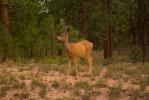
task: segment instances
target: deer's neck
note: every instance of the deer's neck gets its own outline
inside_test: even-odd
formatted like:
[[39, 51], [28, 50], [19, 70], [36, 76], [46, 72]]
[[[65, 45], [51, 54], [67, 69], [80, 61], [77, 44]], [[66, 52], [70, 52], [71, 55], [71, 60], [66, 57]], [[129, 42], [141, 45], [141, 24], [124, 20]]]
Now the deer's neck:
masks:
[[64, 43], [64, 44], [67, 50], [69, 51], [70, 49], [70, 44], [68, 40]]

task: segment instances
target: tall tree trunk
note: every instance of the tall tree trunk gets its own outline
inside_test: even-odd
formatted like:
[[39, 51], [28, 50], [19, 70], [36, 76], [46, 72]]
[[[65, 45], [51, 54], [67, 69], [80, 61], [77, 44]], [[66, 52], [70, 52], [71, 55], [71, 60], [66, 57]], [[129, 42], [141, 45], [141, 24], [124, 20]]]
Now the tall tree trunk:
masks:
[[48, 47], [46, 45], [45, 51], [45, 55], [48, 56]]
[[[112, 32], [112, 28], [110, 24], [110, 22], [108, 22], [107, 28], [107, 32], [106, 39], [104, 43], [105, 43], [104, 46], [104, 59], [111, 59], [112, 57], [112, 37], [111, 36]], [[109, 0], [107, 0], [107, 12], [109, 16], [110, 14], [110, 9], [111, 9], [110, 5], [111, 1]]]
[[[133, 33], [132, 35], [132, 44], [135, 45], [138, 42], [136, 40], [137, 37], [136, 37], [136, 32]], [[135, 31], [135, 30], [134, 30]]]
[[3, 27], [7, 34], [9, 31], [9, 22], [8, 11], [8, 7], [7, 0], [0, 0], [0, 7], [1, 13], [0, 11], [1, 15], [1, 19]]
[[86, 35], [86, 15], [84, 7], [83, 8], [80, 4], [79, 13], [79, 27], [82, 34]]
[[9, 55], [10, 57], [10, 50], [11, 52], [10, 46], [8, 42], [10, 36], [9, 33], [9, 22], [8, 9], [8, 5], [7, 0], [0, 0], [0, 19], [1, 17], [0, 22], [1, 20], [0, 24], [2, 24], [3, 29], [7, 37], [6, 43], [3, 50], [4, 54], [2, 60], [5, 61], [8, 57]]
[[54, 53], [54, 48], [53, 39], [53, 35], [51, 31], [51, 54], [53, 57]]
[[147, 20], [147, 16], [148, 18], [146, 11], [145, 2], [141, 0], [138, 1], [139, 8], [138, 11], [139, 9], [138, 19], [139, 17], [139, 21], [138, 25], [139, 23], [138, 27], [139, 25], [139, 30], [140, 38], [139, 38], [141, 43], [140, 43], [142, 48], [143, 54], [143, 60], [146, 61], [147, 61], [148, 55], [148, 33], [147, 29], [148, 31]]
[[143, 40], [142, 38], [143, 42], [142, 40], [143, 43], [142, 43], [143, 57], [144, 59], [142, 60], [147, 61], [148, 55], [148, 39], [147, 28], [146, 24], [143, 24], [144, 29], [145, 28], [143, 32], [143, 38], [142, 36]]
[[131, 35], [131, 37], [132, 45], [136, 45], [137, 41], [136, 40], [137, 36], [136, 38], [136, 29], [134, 21], [134, 19], [130, 18], [129, 21], [129, 32]]
[[30, 55], [31, 59], [33, 56], [33, 47], [32, 46], [34, 45], [31, 45], [30, 50]]

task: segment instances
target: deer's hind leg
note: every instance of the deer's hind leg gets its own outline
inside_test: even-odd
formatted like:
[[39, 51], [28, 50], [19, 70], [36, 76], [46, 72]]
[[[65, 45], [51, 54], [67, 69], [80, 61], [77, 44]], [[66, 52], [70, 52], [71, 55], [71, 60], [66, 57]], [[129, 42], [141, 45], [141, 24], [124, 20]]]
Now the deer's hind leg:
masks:
[[70, 73], [71, 65], [72, 67], [71, 63], [71, 59], [68, 59], [68, 68], [67, 73], [67, 77], [69, 77]]
[[88, 75], [93, 76], [93, 71], [92, 64], [93, 60], [91, 56], [87, 56], [87, 59], [89, 67], [88, 71]]
[[78, 80], [79, 77], [78, 70], [78, 66], [77, 62], [78, 64], [78, 59], [76, 59], [78, 58], [74, 59], [75, 67], [76, 77]]

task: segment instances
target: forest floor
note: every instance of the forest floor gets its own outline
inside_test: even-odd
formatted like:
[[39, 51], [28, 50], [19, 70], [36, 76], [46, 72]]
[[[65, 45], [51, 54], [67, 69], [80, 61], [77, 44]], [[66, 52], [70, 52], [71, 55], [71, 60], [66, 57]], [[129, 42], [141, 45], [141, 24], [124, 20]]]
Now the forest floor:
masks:
[[66, 63], [62, 64], [44, 64], [40, 63], [20, 64], [15, 64], [12, 62], [0, 64], [0, 100], [149, 100], [149, 64], [147, 63], [138, 63], [136, 64], [128, 62], [115, 62], [107, 64], [108, 63], [96, 63], [98, 62], [96, 58], [95, 57], [94, 68], [94, 76], [95, 77], [91, 78], [87, 75], [87, 70], [88, 68], [86, 63], [82, 63], [82, 61], [79, 65], [79, 79], [75, 79], [75, 73], [74, 68], [72, 68], [71, 75], [67, 79], [66, 74]]

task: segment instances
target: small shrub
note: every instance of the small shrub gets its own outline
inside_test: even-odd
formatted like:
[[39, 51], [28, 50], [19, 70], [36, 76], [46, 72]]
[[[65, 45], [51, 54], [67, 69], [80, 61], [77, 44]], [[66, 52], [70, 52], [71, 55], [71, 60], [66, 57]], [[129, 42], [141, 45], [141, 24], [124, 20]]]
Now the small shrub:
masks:
[[102, 85], [102, 87], [106, 86], [106, 80], [104, 78], [100, 78], [102, 79], [97, 80], [95, 85], [101, 87]]
[[113, 77], [114, 79], [118, 79], [122, 77], [122, 74], [125, 70], [125, 66], [121, 65], [123, 64], [118, 63], [114, 64], [111, 64], [109, 67], [108, 65], [106, 77]]
[[7, 73], [5, 74], [1, 76], [0, 75], [1, 81], [0, 79], [0, 84], [5, 84], [3, 85], [10, 84], [11, 84], [19, 80], [16, 80], [15, 76], [13, 75], [9, 75], [11, 74]]
[[56, 80], [54, 80], [51, 86], [54, 88], [59, 89], [61, 86], [60, 82]]
[[30, 100], [39, 100], [39, 97], [34, 95], [29, 95], [31, 96], [27, 99]]
[[148, 80], [146, 79], [140, 79], [138, 83], [138, 84], [140, 87], [142, 91], [143, 91], [148, 84]]
[[16, 82], [12, 84], [11, 88], [18, 89], [25, 88], [26, 84], [23, 82], [16, 81]]
[[99, 65], [94, 65], [93, 70], [93, 74], [96, 75], [94, 76], [99, 75], [100, 72], [102, 67], [99, 67]]
[[136, 46], [132, 49], [132, 50], [130, 54], [130, 58], [131, 58], [134, 63], [135, 61], [135, 63], [143, 60], [143, 53], [142, 49]]
[[66, 96], [68, 97], [63, 96], [65, 97], [60, 97], [55, 100], [76, 100], [75, 97], [71, 96]]
[[85, 81], [79, 81], [74, 84], [75, 89], [79, 90], [82, 89], [89, 90], [91, 87], [89, 83]]
[[40, 96], [44, 98], [45, 97], [46, 97], [47, 92], [46, 85], [42, 85], [44, 86], [40, 87], [41, 89], [39, 93]]
[[23, 88], [27, 85], [25, 83], [21, 82], [18, 81], [14, 75], [11, 75], [7, 73], [8, 74], [5, 74], [1, 76], [0, 75], [1, 80], [0, 78], [0, 84], [6, 86], [1, 88], [5, 90], [4, 91], [6, 90], [3, 88], [17, 89]]
[[23, 80], [27, 79], [26, 76], [27, 75], [21, 74], [20, 73], [19, 77], [22, 81]]
[[62, 81], [61, 82], [61, 89], [71, 89], [71, 88], [70, 84], [66, 83], [68, 82]]
[[40, 87], [43, 88], [41, 87], [45, 88], [46, 86], [46, 84], [41, 81], [37, 80], [32, 80], [31, 86], [34, 88], [35, 87]]
[[35, 87], [40, 88], [40, 90], [39, 94], [41, 97], [45, 97], [47, 92], [47, 84], [43, 83], [42, 81], [34, 80], [33, 79], [31, 86], [33, 88], [37, 88]]
[[69, 84], [64, 81], [62, 81], [54, 80], [51, 85], [53, 88], [58, 89], [70, 89], [71, 88]]
[[0, 87], [0, 97], [1, 97], [5, 96], [7, 92], [10, 88], [10, 87], [6, 85], [7, 86], [4, 86]]
[[50, 69], [50, 66], [49, 65], [45, 65], [41, 67], [40, 66], [40, 70], [46, 73], [48, 73]]
[[17, 92], [13, 95], [16, 99], [17, 98], [20, 100], [24, 100], [25, 98], [25, 100], [29, 98], [30, 94], [27, 92]]
[[131, 100], [138, 100], [138, 99], [140, 95], [141, 91], [137, 90], [133, 91], [131, 93]]
[[122, 91], [122, 85], [120, 84], [117, 86], [110, 87], [110, 91], [109, 96], [110, 100], [114, 100], [119, 97]]
[[125, 74], [130, 75], [128, 76], [134, 77], [132, 76], [136, 77], [137, 73], [137, 70], [133, 69], [127, 69], [126, 71], [125, 69]]
[[66, 66], [68, 65], [57, 65], [59, 66], [55, 66], [53, 67], [52, 65], [52, 70], [55, 71], [62, 72], [60, 73], [65, 73], [66, 71]]
[[30, 94], [26, 92], [21, 92], [19, 95], [20, 100], [21, 99], [25, 99], [29, 98], [29, 96]]

